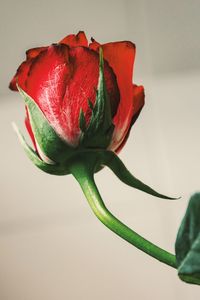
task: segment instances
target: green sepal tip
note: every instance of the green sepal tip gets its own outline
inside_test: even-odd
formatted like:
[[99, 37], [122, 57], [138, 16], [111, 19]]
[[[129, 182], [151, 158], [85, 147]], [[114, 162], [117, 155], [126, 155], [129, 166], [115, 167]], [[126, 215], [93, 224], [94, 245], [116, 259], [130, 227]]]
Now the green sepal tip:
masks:
[[156, 191], [141, 181], [131, 174], [129, 170], [128, 170], [120, 159], [114, 152], [110, 151], [102, 151], [100, 152], [99, 152], [101, 164], [105, 166], [105, 165], [109, 167], [122, 182], [134, 188], [144, 192], [153, 196], [169, 200], [175, 200], [180, 199], [167, 196]]
[[80, 110], [79, 119], [79, 126], [83, 134], [86, 130], [86, 122], [84, 114], [82, 107]]

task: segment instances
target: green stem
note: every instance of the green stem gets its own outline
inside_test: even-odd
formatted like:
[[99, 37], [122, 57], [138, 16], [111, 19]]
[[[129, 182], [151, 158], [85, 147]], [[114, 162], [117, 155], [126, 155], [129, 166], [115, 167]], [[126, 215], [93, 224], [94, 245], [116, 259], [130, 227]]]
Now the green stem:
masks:
[[72, 173], [79, 183], [87, 199], [90, 206], [94, 213], [101, 222], [111, 230], [125, 240], [144, 252], [158, 260], [174, 268], [177, 268], [175, 255], [172, 254], [155, 245], [138, 234], [131, 229], [116, 218], [106, 207], [102, 199], [94, 180], [93, 174], [93, 170], [91, 167], [91, 163], [87, 165], [87, 161], [83, 162], [75, 162], [71, 165], [70, 169]]

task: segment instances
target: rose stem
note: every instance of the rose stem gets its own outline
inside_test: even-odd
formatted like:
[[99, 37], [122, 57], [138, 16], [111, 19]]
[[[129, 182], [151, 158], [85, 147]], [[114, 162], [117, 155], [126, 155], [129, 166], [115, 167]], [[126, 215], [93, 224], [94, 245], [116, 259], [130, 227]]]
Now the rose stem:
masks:
[[72, 164], [70, 168], [71, 172], [79, 183], [87, 199], [90, 206], [94, 213], [100, 221], [112, 231], [125, 240], [144, 252], [158, 260], [174, 268], [177, 268], [175, 255], [172, 254], [157, 246], [144, 238], [135, 232], [116, 218], [106, 207], [102, 199], [94, 180], [93, 171], [88, 165], [83, 162], [77, 162], [77, 161]]

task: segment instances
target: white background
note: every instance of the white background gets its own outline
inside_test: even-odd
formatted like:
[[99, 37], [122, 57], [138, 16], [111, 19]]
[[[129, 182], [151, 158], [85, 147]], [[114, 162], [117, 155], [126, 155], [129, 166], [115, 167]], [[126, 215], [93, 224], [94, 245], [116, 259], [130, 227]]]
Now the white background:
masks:
[[200, 1], [191, 0], [161, 1], [157, 0], [129, 1], [80, 1], [46, 1], [20, 1], [9, 0], [0, 4], [1, 58], [0, 89], [1, 166], [0, 183], [0, 300], [79, 300], [122, 299], [189, 300], [198, 299], [200, 295], [200, 287], [182, 283], [178, 278], [174, 269], [160, 263], [144, 254], [109, 231], [94, 217], [78, 185], [71, 176], [59, 177], [48, 175], [35, 168], [25, 155], [10, 125], [11, 121], [15, 120], [24, 133], [24, 113], [23, 102], [18, 94], [10, 92], [7, 88], [9, 81], [20, 63], [24, 58], [24, 51], [31, 47], [51, 44], [61, 39], [67, 34], [85, 30], [88, 36], [92, 36], [101, 42], [120, 40], [131, 40], [137, 44], [137, 53], [134, 76], [134, 82], [145, 85], [146, 95], [146, 104], [138, 120], [133, 128], [128, 142], [120, 156], [129, 169], [139, 178], [159, 191], [174, 196], [183, 196], [179, 201], [167, 201], [152, 197], [123, 185], [109, 170], [105, 169], [96, 176], [97, 183], [104, 199], [111, 211], [132, 228], [169, 251], [174, 252], [174, 242], [179, 225], [191, 194], [200, 189], [200, 144], [199, 139], [200, 117], [200, 31]]

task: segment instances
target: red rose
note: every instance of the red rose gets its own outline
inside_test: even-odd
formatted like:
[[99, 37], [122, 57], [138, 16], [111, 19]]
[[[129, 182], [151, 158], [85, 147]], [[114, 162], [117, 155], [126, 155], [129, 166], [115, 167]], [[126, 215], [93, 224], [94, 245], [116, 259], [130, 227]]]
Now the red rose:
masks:
[[92, 39], [92, 43], [88, 44], [84, 32], [80, 32], [76, 35], [69, 35], [58, 43], [50, 46], [31, 49], [26, 52], [27, 58], [20, 66], [10, 84], [12, 90], [19, 90], [25, 101], [27, 115], [25, 123], [34, 145], [35, 151], [28, 145], [16, 126], [15, 129], [28, 156], [38, 168], [50, 174], [59, 175], [72, 174], [79, 183], [93, 211], [100, 221], [121, 237], [145, 252], [176, 268], [176, 261], [174, 256], [144, 239], [121, 222], [106, 208], [94, 181], [94, 174], [99, 171], [102, 167], [107, 166], [118, 176], [121, 181], [130, 186], [155, 196], [167, 199], [168, 197], [157, 192], [139, 180], [129, 172], [116, 154], [122, 148], [126, 141], [132, 125], [137, 118], [144, 104], [144, 87], [132, 84], [132, 77], [135, 52], [135, 45], [128, 41], [108, 43], [101, 45]]
[[[100, 142], [104, 139], [97, 135], [95, 142], [90, 143], [87, 138], [86, 147], [100, 148], [109, 149], [118, 153], [126, 141], [131, 127], [137, 118], [144, 104], [144, 91], [143, 87], [132, 84], [132, 80], [133, 66], [135, 54], [135, 45], [127, 41], [109, 43], [101, 45], [92, 39], [92, 41], [89, 45], [84, 32], [80, 32], [76, 35], [69, 35], [58, 43], [47, 47], [42, 47], [30, 49], [26, 53], [26, 60], [19, 67], [9, 86], [13, 90], [18, 91], [17, 84], [37, 105], [57, 135], [70, 147], [75, 148], [79, 147], [83, 135], [84, 127], [87, 135], [87, 129], [90, 125], [93, 114], [93, 110], [97, 101], [98, 88], [100, 83], [99, 62], [99, 49], [102, 48], [104, 65], [102, 83], [104, 82], [104, 89], [103, 94], [108, 100], [111, 121], [113, 128], [109, 130], [110, 134], [106, 141]], [[35, 133], [35, 129], [30, 121], [30, 109], [28, 105], [26, 106], [27, 116], [25, 122], [26, 126], [35, 146], [36, 150], [43, 159], [47, 153], [43, 153], [42, 157], [39, 144]], [[101, 134], [105, 134], [101, 128], [101, 121], [98, 130]], [[94, 140], [95, 129], [90, 135]], [[99, 122], [97, 117], [94, 122]], [[96, 128], [97, 124], [92, 127]]]

